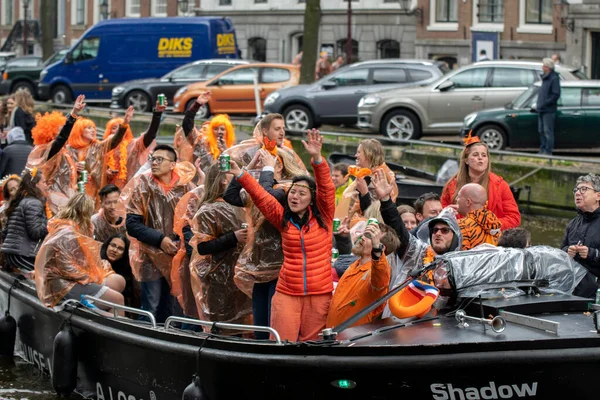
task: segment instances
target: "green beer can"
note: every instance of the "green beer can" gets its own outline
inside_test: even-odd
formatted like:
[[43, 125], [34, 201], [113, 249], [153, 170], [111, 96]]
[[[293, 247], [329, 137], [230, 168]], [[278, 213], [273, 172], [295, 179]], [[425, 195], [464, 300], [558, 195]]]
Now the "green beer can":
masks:
[[339, 250], [336, 248], [332, 248], [332, 262], [335, 262], [339, 257]]
[[157, 95], [157, 100], [160, 106], [165, 106], [166, 102], [166, 97], [163, 93]]
[[224, 172], [226, 172], [230, 171], [231, 166], [230, 163], [230, 156], [227, 154], [222, 154], [219, 159], [220, 166], [220, 170]]
[[379, 223], [377, 219], [378, 218], [369, 218], [367, 222], [367, 226], [373, 224], [378, 225]]
[[341, 222], [339, 218], [334, 218], [333, 221], [333, 233], [337, 233]]
[[85, 182], [81, 181], [80, 181], [77, 183], [78, 187], [78, 192], [81, 193], [85, 193]]

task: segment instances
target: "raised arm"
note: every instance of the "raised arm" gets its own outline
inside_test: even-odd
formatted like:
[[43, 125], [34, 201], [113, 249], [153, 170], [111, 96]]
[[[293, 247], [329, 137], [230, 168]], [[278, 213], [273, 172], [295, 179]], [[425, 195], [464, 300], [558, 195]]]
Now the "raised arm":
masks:
[[155, 139], [157, 135], [161, 120], [163, 112], [166, 110], [167, 106], [166, 100], [164, 105], [160, 105], [157, 101], [148, 130], [142, 135], [144, 148], [148, 148]]
[[85, 107], [85, 95], [79, 95], [76, 100], [74, 104], [73, 108], [67, 118], [65, 125], [61, 129], [60, 133], [53, 141], [50, 148], [49, 152], [47, 156], [47, 160], [49, 160], [61, 150], [67, 142], [79, 112]]
[[132, 105], [126, 111], [123, 124], [120, 125], [118, 130], [116, 134], [112, 135], [108, 140], [110, 140], [110, 146], [108, 151], [115, 149], [120, 143], [124, 137], [133, 116], [134, 110]]
[[327, 225], [331, 227], [335, 212], [335, 186], [333, 183], [328, 163], [324, 161], [321, 155], [322, 145], [322, 137], [317, 129], [307, 131], [308, 141], [302, 141], [305, 148], [306, 152], [312, 156], [312, 163], [317, 189], [316, 200], [318, 209]]
[[195, 123], [194, 120], [197, 113], [199, 109], [202, 105], [207, 104], [210, 99], [210, 92], [207, 91], [200, 94], [196, 100], [190, 108], [186, 110], [182, 124], [182, 127], [185, 135], [191, 143], [191, 138], [189, 138], [190, 133], [193, 131]]

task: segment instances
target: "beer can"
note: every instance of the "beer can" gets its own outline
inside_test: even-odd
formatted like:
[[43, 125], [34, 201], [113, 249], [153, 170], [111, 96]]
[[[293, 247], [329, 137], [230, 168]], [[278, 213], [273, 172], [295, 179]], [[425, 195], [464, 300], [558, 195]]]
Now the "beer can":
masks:
[[87, 170], [83, 170], [81, 173], [81, 180], [83, 183], [87, 183], [88, 181], [88, 172]]
[[230, 171], [231, 166], [230, 165], [230, 156], [227, 154], [222, 154], [220, 157], [219, 162], [220, 160], [220, 170], [224, 172]]
[[332, 248], [332, 261], [334, 261], [338, 259], [339, 257], [339, 250], [336, 248]]
[[379, 223], [378, 219], [376, 218], [369, 218], [367, 222], [367, 225], [375, 224], [378, 225]]
[[242, 223], [241, 226], [242, 229], [246, 229], [248, 228], [248, 224], [246, 223]]
[[160, 106], [164, 106], [166, 103], [166, 97], [163, 93], [157, 95], [157, 100]]
[[341, 222], [339, 218], [334, 218], [333, 221], [333, 233], [337, 233]]
[[595, 300], [595, 304], [600, 304], [600, 287], [598, 290], [597, 288]]
[[85, 182], [81, 181], [80, 181], [77, 183], [78, 187], [78, 192], [81, 193], [85, 193]]

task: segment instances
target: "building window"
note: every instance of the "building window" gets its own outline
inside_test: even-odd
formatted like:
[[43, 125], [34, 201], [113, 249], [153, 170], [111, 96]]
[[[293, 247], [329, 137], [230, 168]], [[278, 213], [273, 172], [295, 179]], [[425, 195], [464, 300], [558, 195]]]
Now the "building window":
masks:
[[504, 0], [479, 0], [478, 7], [478, 15], [479, 22], [484, 23], [502, 23], [504, 16]]
[[76, 25], [84, 25], [85, 23], [85, 12], [86, 0], [77, 0], [76, 3]]
[[4, 25], [12, 25], [13, 23], [13, 15], [14, 11], [13, 6], [13, 2], [11, 1], [5, 1]]
[[552, 0], [526, 0], [525, 21], [528, 24], [552, 24]]
[[266, 61], [266, 41], [264, 38], [256, 37], [248, 39], [248, 55], [251, 60], [258, 61], [262, 61], [262, 62]]
[[458, 0], [436, 0], [436, 22], [457, 22], [458, 18], [457, 16], [458, 12]]
[[400, 58], [400, 46], [398, 41], [394, 40], [385, 39], [380, 41], [377, 43], [378, 53], [378, 57], [381, 59], [396, 58]]
[[153, 15], [156, 16], [167, 16], [167, 0], [154, 0], [153, 3]]
[[[346, 63], [348, 59], [346, 51], [346, 47], [347, 39], [341, 39], [336, 42], [336, 55], [339, 56], [343, 56], [346, 61]], [[357, 62], [358, 60], [358, 41], [352, 39], [352, 47], [351, 62]]]
[[219, 0], [219, 6], [231, 6], [232, 4], [232, 0]]
[[140, 1], [142, 0], [127, 0], [126, 15], [127, 16], [140, 16]]

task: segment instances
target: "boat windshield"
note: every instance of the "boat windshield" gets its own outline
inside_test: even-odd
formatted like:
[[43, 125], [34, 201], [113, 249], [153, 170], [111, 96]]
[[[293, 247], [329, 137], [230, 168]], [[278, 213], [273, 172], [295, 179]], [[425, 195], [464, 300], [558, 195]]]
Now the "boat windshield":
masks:
[[516, 109], [518, 109], [523, 108], [529, 105], [531, 101], [529, 101], [532, 96], [533, 95], [538, 93], [539, 87], [535, 86], [532, 86], [516, 98], [513, 102], [509, 103], [512, 106], [507, 108]]

